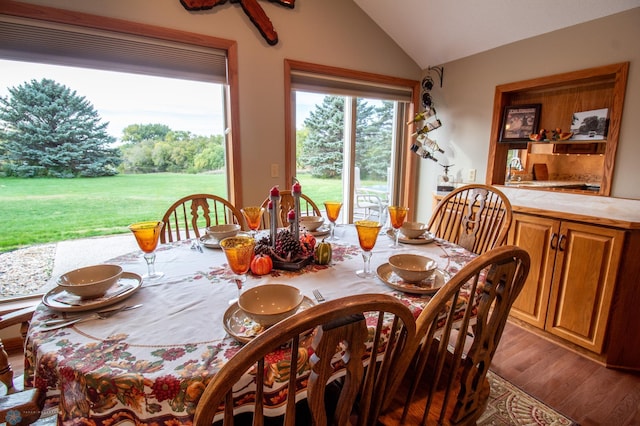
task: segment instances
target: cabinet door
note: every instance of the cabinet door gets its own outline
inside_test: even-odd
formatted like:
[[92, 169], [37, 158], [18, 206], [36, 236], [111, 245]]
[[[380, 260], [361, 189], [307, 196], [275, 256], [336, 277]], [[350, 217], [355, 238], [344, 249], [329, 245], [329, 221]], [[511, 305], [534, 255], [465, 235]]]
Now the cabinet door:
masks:
[[514, 303], [510, 312], [512, 316], [542, 329], [544, 329], [554, 266], [555, 251], [551, 246], [553, 235], [558, 235], [560, 226], [559, 220], [515, 213], [513, 219], [513, 223], [509, 238], [510, 244], [514, 244], [524, 249], [529, 253], [531, 260], [531, 268], [526, 282], [520, 294]]
[[602, 352], [618, 267], [624, 241], [624, 231], [570, 222], [562, 222], [560, 230], [562, 238], [558, 245], [546, 327], [549, 332], [597, 353]]

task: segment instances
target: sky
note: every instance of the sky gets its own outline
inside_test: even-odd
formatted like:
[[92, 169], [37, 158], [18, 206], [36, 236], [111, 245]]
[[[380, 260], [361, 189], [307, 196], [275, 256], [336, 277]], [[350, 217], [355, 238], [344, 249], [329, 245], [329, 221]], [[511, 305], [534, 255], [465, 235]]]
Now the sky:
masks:
[[[164, 124], [173, 130], [188, 131], [197, 135], [220, 135], [224, 133], [224, 126], [222, 110], [222, 91], [220, 85], [184, 80], [71, 67], [23, 62], [0, 60], [0, 98], [9, 96], [8, 88], [18, 86], [35, 79], [39, 81], [43, 78], [52, 79], [76, 91], [77, 95], [85, 97], [93, 106], [102, 118], [102, 122], [109, 122], [108, 133], [120, 140], [123, 129], [132, 124]], [[316, 104], [322, 102], [323, 95], [301, 94], [298, 98], [297, 128], [301, 127], [302, 123]]]

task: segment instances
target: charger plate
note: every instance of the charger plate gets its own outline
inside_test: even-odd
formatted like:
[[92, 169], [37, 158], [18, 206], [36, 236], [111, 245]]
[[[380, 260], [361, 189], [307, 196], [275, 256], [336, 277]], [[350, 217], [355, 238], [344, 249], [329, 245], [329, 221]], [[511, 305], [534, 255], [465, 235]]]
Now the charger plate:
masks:
[[203, 236], [199, 238], [201, 242], [206, 248], [219, 249], [221, 248], [218, 240], [214, 238], [207, 236]]
[[[435, 241], [435, 237], [431, 234], [427, 232], [421, 236], [413, 239], [412, 238], [408, 238], [401, 233], [400, 234], [398, 240], [399, 243], [412, 244], [416, 245], [427, 244]], [[387, 231], [387, 235], [391, 238], [395, 238], [392, 228]]]
[[329, 226], [325, 225], [322, 225], [314, 231], [306, 231], [308, 232], [312, 235], [316, 237], [321, 236], [327, 235], [330, 233], [330, 229]]
[[393, 271], [389, 263], [384, 263], [378, 267], [376, 271], [378, 278], [391, 288], [407, 293], [418, 294], [435, 294], [450, 278], [450, 274], [437, 268], [434, 273], [428, 278], [418, 283], [409, 283], [404, 281], [397, 275]]
[[119, 280], [104, 296], [93, 299], [82, 299], [68, 292], [63, 288], [58, 286], [46, 293], [43, 297], [43, 304], [53, 310], [64, 312], [78, 312], [91, 310], [111, 305], [119, 302], [129, 297], [137, 291], [141, 286], [143, 281], [141, 276], [132, 272], [123, 272]]
[[[265, 328], [248, 317], [239, 307], [236, 300], [225, 312], [223, 319], [223, 327], [228, 334], [241, 343], [247, 343], [255, 337], [265, 330]], [[300, 312], [316, 304], [311, 299], [306, 296], [305, 295], [299, 308], [296, 312]]]

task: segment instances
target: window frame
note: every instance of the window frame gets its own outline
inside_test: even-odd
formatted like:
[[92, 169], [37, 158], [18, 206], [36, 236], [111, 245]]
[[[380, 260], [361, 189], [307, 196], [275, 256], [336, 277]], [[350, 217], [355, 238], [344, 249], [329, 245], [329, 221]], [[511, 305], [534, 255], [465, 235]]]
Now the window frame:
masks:
[[[364, 84], [373, 85], [402, 87], [410, 91], [411, 100], [405, 112], [404, 122], [409, 121], [419, 109], [420, 82], [413, 80], [317, 64], [288, 59], [284, 59], [285, 119], [285, 182], [291, 182], [296, 173], [296, 129], [294, 79], [294, 73], [311, 73], [320, 76], [326, 76], [329, 80], [333, 78], [360, 81]], [[416, 202], [416, 186], [408, 183], [417, 181], [418, 156], [412, 154], [410, 150], [411, 142], [411, 131], [404, 131], [404, 134], [398, 137], [399, 145], [396, 152], [399, 156], [399, 174], [393, 178], [394, 190], [394, 199], [390, 200], [391, 203], [406, 205], [410, 210], [410, 218], [414, 218]], [[354, 183], [352, 178], [349, 184], [349, 194], [354, 192]]]

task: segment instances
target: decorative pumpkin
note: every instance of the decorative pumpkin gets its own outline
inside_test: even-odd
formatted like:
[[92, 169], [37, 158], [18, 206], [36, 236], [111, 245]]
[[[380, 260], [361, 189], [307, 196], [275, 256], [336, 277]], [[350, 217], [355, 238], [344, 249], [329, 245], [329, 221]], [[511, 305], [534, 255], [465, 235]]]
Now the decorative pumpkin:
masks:
[[264, 275], [269, 273], [273, 268], [273, 262], [270, 256], [262, 254], [257, 254], [252, 260], [250, 264], [250, 268], [252, 273], [258, 275]]
[[312, 254], [314, 250], [316, 243], [316, 238], [312, 234], [308, 233], [302, 233], [299, 238], [301, 247], [302, 255], [306, 257], [307, 256]]
[[327, 265], [331, 262], [332, 256], [332, 248], [331, 244], [323, 240], [322, 242], [318, 243], [315, 249], [314, 259], [317, 264], [322, 265]]

